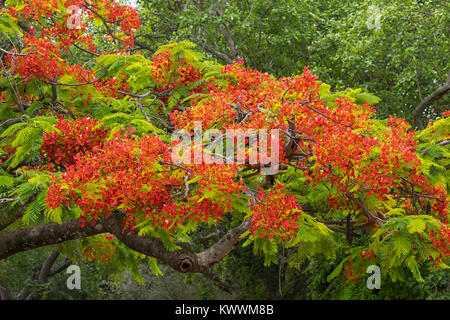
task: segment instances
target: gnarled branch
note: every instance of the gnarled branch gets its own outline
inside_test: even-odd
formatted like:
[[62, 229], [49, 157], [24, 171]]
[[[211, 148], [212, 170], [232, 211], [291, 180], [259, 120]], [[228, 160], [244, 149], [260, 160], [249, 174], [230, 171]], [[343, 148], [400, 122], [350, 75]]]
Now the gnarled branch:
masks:
[[118, 240], [122, 242], [131, 249], [149, 256], [154, 257], [169, 265], [174, 269], [181, 272], [202, 272], [221, 260], [233, 250], [241, 239], [240, 236], [250, 227], [251, 221], [247, 220], [240, 225], [223, 236], [219, 241], [209, 248], [199, 253], [195, 253], [190, 247], [188, 243], [178, 243], [181, 249], [173, 251], [168, 251], [165, 247], [160, 239], [149, 236], [139, 236], [135, 234], [123, 233], [120, 220], [113, 216], [106, 217], [94, 227], [90, 225], [81, 227], [77, 219], [60, 224], [52, 223], [15, 231], [7, 232], [0, 235], [0, 260], [5, 259], [19, 252], [25, 251], [48, 245], [60, 243], [69, 240], [74, 240], [104, 233], [110, 233], [115, 235]]
[[414, 125], [423, 131], [424, 125], [421, 119], [421, 117], [425, 109], [436, 101], [442, 98], [446, 93], [450, 91], [450, 70], [449, 70], [446, 81], [443, 85], [439, 87], [432, 93], [420, 102], [413, 112], [413, 117]]

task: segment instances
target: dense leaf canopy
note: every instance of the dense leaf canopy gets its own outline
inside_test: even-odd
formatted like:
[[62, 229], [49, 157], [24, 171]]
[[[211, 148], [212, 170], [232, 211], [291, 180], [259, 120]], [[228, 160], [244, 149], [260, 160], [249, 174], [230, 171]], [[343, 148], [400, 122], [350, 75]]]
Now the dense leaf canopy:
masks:
[[[360, 279], [369, 265], [377, 264], [393, 280], [422, 279], [421, 268], [433, 270], [448, 268], [450, 230], [448, 225], [450, 113], [443, 108], [428, 109], [448, 91], [448, 80], [432, 80], [449, 61], [435, 59], [434, 72], [427, 62], [437, 50], [445, 50], [445, 29], [433, 31], [430, 25], [445, 24], [447, 3], [424, 8], [419, 14], [408, 0], [402, 9], [379, 0], [378, 8], [383, 13], [380, 28], [367, 34], [361, 7], [347, 6], [344, 20], [336, 2], [309, 2], [301, 9], [290, 2], [259, 2], [175, 1], [172, 8], [163, 0], [141, 4], [141, 22], [136, 8], [109, 0], [26, 0], [6, 0], [0, 10], [1, 53], [0, 106], [0, 260], [21, 252], [52, 244], [74, 261], [81, 258], [112, 265], [118, 270], [128, 267], [137, 275], [137, 261], [146, 258], [155, 274], [161, 261], [182, 272], [204, 272], [225, 258], [238, 246], [252, 246], [255, 254], [262, 254], [266, 267], [278, 262], [278, 252], [288, 250], [291, 267], [300, 267], [305, 260], [319, 255], [332, 260], [342, 242], [349, 246], [345, 257], [327, 277], [331, 281], [343, 271], [349, 281]], [[252, 155], [249, 141], [253, 130], [270, 133], [269, 158]], [[231, 139], [233, 157], [240, 144], [249, 147], [238, 162], [218, 156], [230, 143], [225, 130], [243, 133], [243, 140]], [[395, 32], [396, 24], [407, 23], [404, 18], [413, 19], [411, 39]], [[418, 95], [432, 94], [431, 104], [426, 101], [413, 113]], [[213, 231], [215, 242], [199, 247], [198, 239]], [[395, 66], [395, 84], [392, 68], [378, 69], [377, 58]], [[173, 153], [181, 146], [184, 162], [174, 162]], [[335, 10], [336, 20], [324, 20], [327, 10]], [[214, 128], [214, 139], [196, 139]], [[417, 128], [392, 113], [408, 116]], [[423, 126], [424, 113], [431, 122]], [[304, 30], [295, 29], [300, 20]], [[265, 170], [276, 165], [276, 172]], [[433, 33], [433, 41], [424, 35]], [[215, 38], [218, 29], [223, 37]], [[265, 149], [260, 141], [257, 150]], [[345, 44], [353, 40], [350, 50]], [[72, 5], [80, 10], [67, 10]], [[415, 83], [408, 82], [414, 74]]]

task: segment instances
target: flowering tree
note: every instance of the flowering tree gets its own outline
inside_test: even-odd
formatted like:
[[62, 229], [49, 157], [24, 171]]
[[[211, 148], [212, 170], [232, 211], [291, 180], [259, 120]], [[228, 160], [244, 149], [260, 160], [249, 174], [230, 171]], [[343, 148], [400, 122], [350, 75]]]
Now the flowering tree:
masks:
[[[252, 245], [256, 254], [263, 254], [267, 265], [276, 262], [279, 248], [296, 248], [289, 260], [294, 267], [312, 255], [334, 256], [335, 243], [345, 241], [351, 244], [348, 255], [328, 278], [333, 279], [344, 269], [348, 280], [356, 281], [369, 265], [376, 264], [393, 279], [403, 279], [410, 271], [416, 280], [422, 281], [419, 267], [447, 268], [450, 234], [448, 223], [449, 111], [420, 131], [413, 131], [406, 121], [392, 116], [385, 120], [374, 120], [377, 97], [360, 90], [333, 93], [305, 67], [302, 74], [279, 78], [250, 69], [239, 60], [225, 66], [215, 64], [186, 41], [164, 45], [150, 58], [134, 50], [134, 34], [141, 24], [134, 8], [108, 0], [7, 0], [0, 11], [1, 52], [0, 159], [0, 260], [20, 252], [54, 244], [75, 262], [78, 251], [84, 258], [134, 268], [136, 259], [147, 258], [155, 274], [159, 260], [182, 272], [203, 272], [223, 259], [238, 245]], [[264, 146], [262, 140], [253, 145], [260, 151], [264, 148], [270, 156], [252, 153], [252, 132], [270, 132], [276, 132]], [[240, 162], [220, 156], [224, 141], [229, 147], [230, 139], [233, 153], [246, 145]], [[200, 121], [203, 129], [215, 129], [215, 137], [198, 141]], [[194, 240], [207, 233], [214, 242], [200, 248]], [[241, 134], [231, 139], [224, 137], [228, 129]], [[181, 151], [184, 161], [174, 161], [174, 150]], [[264, 170], [275, 166], [277, 171]]]

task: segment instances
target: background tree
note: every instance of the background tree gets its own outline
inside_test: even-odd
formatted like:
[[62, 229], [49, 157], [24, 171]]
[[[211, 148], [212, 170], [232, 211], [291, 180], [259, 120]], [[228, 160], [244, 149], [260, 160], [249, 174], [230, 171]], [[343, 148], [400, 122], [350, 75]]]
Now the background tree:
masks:
[[140, 2], [144, 26], [138, 33], [138, 40], [146, 45], [142, 47], [155, 50], [160, 45], [168, 41], [190, 40], [194, 42], [204, 51], [223, 62], [228, 63], [240, 58], [253, 68], [279, 76], [286, 76], [298, 73], [308, 64], [314, 73], [337, 90], [360, 87], [382, 98], [377, 107], [377, 117], [385, 118], [391, 114], [396, 114], [423, 129], [426, 119], [432, 119], [448, 108], [449, 100], [445, 95], [449, 89], [447, 75], [450, 69], [448, 62], [449, 30], [448, 1], [356, 1], [343, 4], [339, 1], [172, 1]]
[[[0, 260], [8, 259], [21, 252], [51, 245], [57, 250], [51, 257], [62, 253], [73, 262], [82, 258], [104, 264], [111, 273], [120, 273], [127, 269], [140, 281], [139, 262], [144, 258], [155, 275], [159, 273], [158, 260], [178, 271], [203, 273], [225, 291], [236, 296], [226, 272], [218, 275], [211, 269], [229, 256], [239, 244], [263, 255], [264, 265], [279, 264], [278, 286], [271, 286], [269, 291], [282, 293], [282, 268], [301, 268], [306, 260], [321, 255], [335, 262], [338, 252], [341, 260], [326, 277], [331, 282], [343, 271], [347, 282], [356, 282], [369, 264], [378, 263], [392, 281], [410, 279], [424, 281], [420, 268], [447, 268], [449, 235], [448, 224], [448, 111], [421, 132], [413, 132], [404, 120], [391, 116], [385, 120], [374, 120], [375, 112], [369, 104], [376, 104], [380, 99], [360, 89], [333, 92], [306, 68], [290, 77], [277, 77], [246, 67], [241, 60], [224, 66], [211, 61], [188, 41], [174, 42], [160, 47], [151, 55], [142, 55], [138, 50], [153, 48], [134, 40], [141, 23], [136, 9], [107, 0], [89, 1], [60, 1], [57, 8], [44, 1], [6, 1], [1, 13], [2, 52], [1, 139], [2, 157], [0, 181], [1, 193]], [[224, 129], [279, 129], [280, 159], [279, 173], [263, 175], [263, 159], [242, 164], [174, 163], [171, 154], [177, 143], [170, 138], [175, 129], [183, 129], [192, 134], [197, 120], [203, 121], [203, 128]], [[220, 2], [205, 11], [224, 18], [218, 25], [233, 58], [238, 58], [240, 48], [232, 36], [231, 17], [229, 4]], [[169, 2], [169, 10], [175, 13], [189, 10], [191, 3]], [[266, 46], [275, 39], [264, 25], [260, 34]], [[78, 5], [82, 10], [78, 17], [65, 10], [70, 5]], [[289, 6], [290, 22], [295, 21], [296, 7]], [[280, 69], [284, 62], [273, 60], [268, 66]], [[254, 3], [246, 17], [262, 9]], [[79, 17], [76, 29], [66, 22]]]

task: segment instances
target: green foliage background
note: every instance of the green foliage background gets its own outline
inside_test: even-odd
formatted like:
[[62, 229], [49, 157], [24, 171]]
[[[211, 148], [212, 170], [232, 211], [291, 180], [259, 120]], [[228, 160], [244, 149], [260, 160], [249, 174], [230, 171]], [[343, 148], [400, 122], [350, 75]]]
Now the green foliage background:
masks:
[[[450, 2], [433, 0], [373, 1], [305, 0], [243, 0], [222, 1], [210, 0], [190, 1], [184, 0], [176, 1], [138, 1], [143, 28], [138, 32], [137, 41], [146, 57], [150, 55], [166, 42], [188, 40], [193, 42], [209, 57], [223, 63], [228, 59], [242, 59], [251, 67], [280, 77], [300, 73], [306, 65], [336, 92], [358, 87], [382, 99], [376, 106], [378, 118], [383, 119], [392, 113], [410, 120], [413, 109], [445, 80], [450, 64], [448, 57], [450, 18]], [[67, 291], [65, 284], [67, 277], [64, 272], [51, 279], [45, 288], [39, 288], [43, 299], [219, 299], [227, 298], [256, 299], [450, 299], [450, 271], [444, 270], [431, 273], [427, 270], [420, 270], [424, 281], [419, 283], [409, 276], [404, 282], [393, 282], [387, 277], [382, 277], [381, 290], [367, 290], [364, 277], [355, 283], [347, 283], [342, 275], [328, 282], [327, 277], [344, 257], [347, 247], [337, 247], [335, 258], [313, 257], [300, 262], [297, 269], [289, 268], [286, 259], [289, 252], [278, 252], [276, 258], [280, 263], [264, 267], [264, 256], [254, 256], [252, 247], [239, 247], [213, 269], [223, 281], [233, 284], [234, 296], [222, 292], [209, 280], [200, 275], [181, 275], [161, 265], [162, 276], [155, 276], [144, 262], [133, 269], [140, 269], [141, 277], [118, 270], [111, 271], [111, 266], [79, 262], [82, 269], [82, 290]], [[0, 262], [0, 279], [6, 279], [14, 296], [28, 283], [29, 270], [37, 271], [51, 251], [49, 247], [22, 253]], [[17, 145], [31, 153], [17, 153], [11, 164], [12, 168], [39, 151], [41, 131], [51, 128], [50, 119], [35, 117], [17, 137]], [[424, 159], [442, 161], [443, 148], [438, 148], [419, 137], [419, 147]], [[448, 95], [425, 110], [424, 119], [434, 119], [443, 111], [449, 108], [450, 101]], [[34, 184], [23, 184], [24, 191], [46, 190], [46, 176], [35, 178]], [[38, 197], [24, 217], [27, 223], [37, 223], [33, 219], [42, 208], [38, 205], [43, 201]], [[117, 101], [110, 101], [119, 111], [128, 111], [130, 106]], [[52, 221], [58, 221], [58, 212], [46, 212], [45, 216]], [[158, 130], [153, 127], [144, 127], [144, 122], [137, 125], [142, 132]], [[378, 14], [379, 24], [370, 28], [367, 23]], [[1, 180], [0, 186], [10, 184], [8, 180]], [[37, 110], [41, 107], [35, 104], [29, 112]], [[3, 137], [12, 132], [3, 131]], [[20, 122], [14, 129], [22, 128]], [[65, 96], [62, 89], [58, 96]]]

